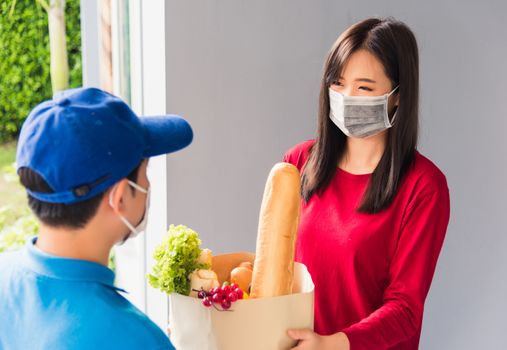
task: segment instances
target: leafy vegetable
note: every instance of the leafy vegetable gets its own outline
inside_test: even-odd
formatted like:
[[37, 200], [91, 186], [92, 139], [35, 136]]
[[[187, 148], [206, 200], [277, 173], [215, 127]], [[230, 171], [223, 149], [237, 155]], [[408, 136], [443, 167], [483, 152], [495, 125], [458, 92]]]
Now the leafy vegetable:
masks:
[[169, 294], [174, 292], [185, 295], [190, 294], [190, 274], [197, 269], [210, 269], [209, 264], [200, 263], [198, 259], [202, 251], [200, 247], [201, 243], [197, 233], [191, 229], [183, 225], [175, 226], [171, 225], [168, 232], [168, 235], [159, 246], [155, 249], [153, 257], [156, 261], [156, 265], [152, 268], [152, 273], [148, 275], [149, 283], [155, 288], [157, 288]]

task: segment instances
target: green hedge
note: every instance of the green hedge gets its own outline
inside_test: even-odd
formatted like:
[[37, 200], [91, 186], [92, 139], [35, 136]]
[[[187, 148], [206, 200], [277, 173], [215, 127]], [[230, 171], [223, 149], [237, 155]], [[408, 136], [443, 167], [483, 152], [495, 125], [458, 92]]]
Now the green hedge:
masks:
[[[1, 0], [0, 5], [0, 142], [11, 139], [16, 137], [23, 122], [32, 108], [42, 101], [51, 98], [50, 59], [47, 12], [34, 0]], [[80, 27], [80, 11], [79, 0], [66, 0], [66, 28], [70, 75], [70, 87], [82, 86], [81, 40]]]

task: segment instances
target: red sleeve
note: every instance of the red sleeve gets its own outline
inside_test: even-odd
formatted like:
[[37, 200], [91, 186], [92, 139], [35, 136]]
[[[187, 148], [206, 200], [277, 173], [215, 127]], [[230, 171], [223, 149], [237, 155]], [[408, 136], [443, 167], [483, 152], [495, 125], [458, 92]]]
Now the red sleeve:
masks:
[[444, 177], [437, 189], [435, 185], [432, 192], [422, 192], [410, 202], [405, 211], [396, 250], [389, 268], [388, 277], [388, 285], [383, 296], [383, 305], [366, 318], [342, 331], [348, 336], [352, 350], [385, 349], [414, 336], [421, 325], [425, 299], [428, 293], [435, 269], [438, 257], [442, 247], [449, 220], [450, 210], [449, 192]]
[[294, 162], [292, 158], [290, 153], [288, 152], [284, 154], [282, 161], [288, 163], [290, 163], [294, 165]]
[[314, 140], [309, 140], [302, 143], [296, 145], [285, 153], [282, 160], [284, 162], [292, 164], [297, 167], [299, 171], [301, 171], [308, 157], [308, 154], [312, 145], [314, 144]]

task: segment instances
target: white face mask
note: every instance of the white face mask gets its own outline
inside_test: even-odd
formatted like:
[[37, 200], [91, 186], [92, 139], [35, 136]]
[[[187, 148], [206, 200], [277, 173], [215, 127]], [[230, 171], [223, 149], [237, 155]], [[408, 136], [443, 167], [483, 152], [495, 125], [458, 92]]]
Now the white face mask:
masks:
[[339, 127], [342, 132], [348, 136], [360, 138], [364, 138], [375, 135], [391, 127], [396, 116], [396, 112], [390, 122], [388, 112], [388, 100], [390, 95], [399, 88], [397, 86], [388, 94], [380, 96], [346, 96], [329, 88], [330, 110], [330, 119]]
[[[121, 241], [117, 244], [123, 244], [127, 239], [135, 237], [145, 230], [147, 223], [148, 215], [147, 215], [150, 203], [150, 191], [129, 180], [128, 184], [138, 191], [146, 194], [146, 200], [145, 211], [142, 219], [140, 223], [135, 227], [123, 216], [119, 214], [119, 217], [126, 226], [130, 229], [130, 233]], [[110, 192], [109, 201], [110, 206], [114, 208], [112, 198], [113, 193], [115, 189]]]

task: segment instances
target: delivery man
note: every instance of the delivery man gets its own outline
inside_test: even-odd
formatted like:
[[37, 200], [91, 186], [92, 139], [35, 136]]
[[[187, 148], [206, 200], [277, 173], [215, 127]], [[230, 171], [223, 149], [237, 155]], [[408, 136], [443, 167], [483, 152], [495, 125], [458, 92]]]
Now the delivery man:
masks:
[[149, 157], [181, 150], [192, 142], [193, 134], [190, 125], [180, 117], [170, 115], [140, 118], [119, 98], [95, 88], [80, 88], [65, 91], [40, 104], [30, 113], [21, 130], [17, 152], [17, 170], [22, 185], [26, 188], [29, 206], [40, 222], [40, 232], [21, 251], [0, 254], [0, 349], [174, 349], [168, 337], [145, 315], [121, 295], [122, 290], [114, 285], [114, 272], [107, 268], [108, 258], [112, 247], [143, 231], [146, 223], [150, 191], [146, 170]]

